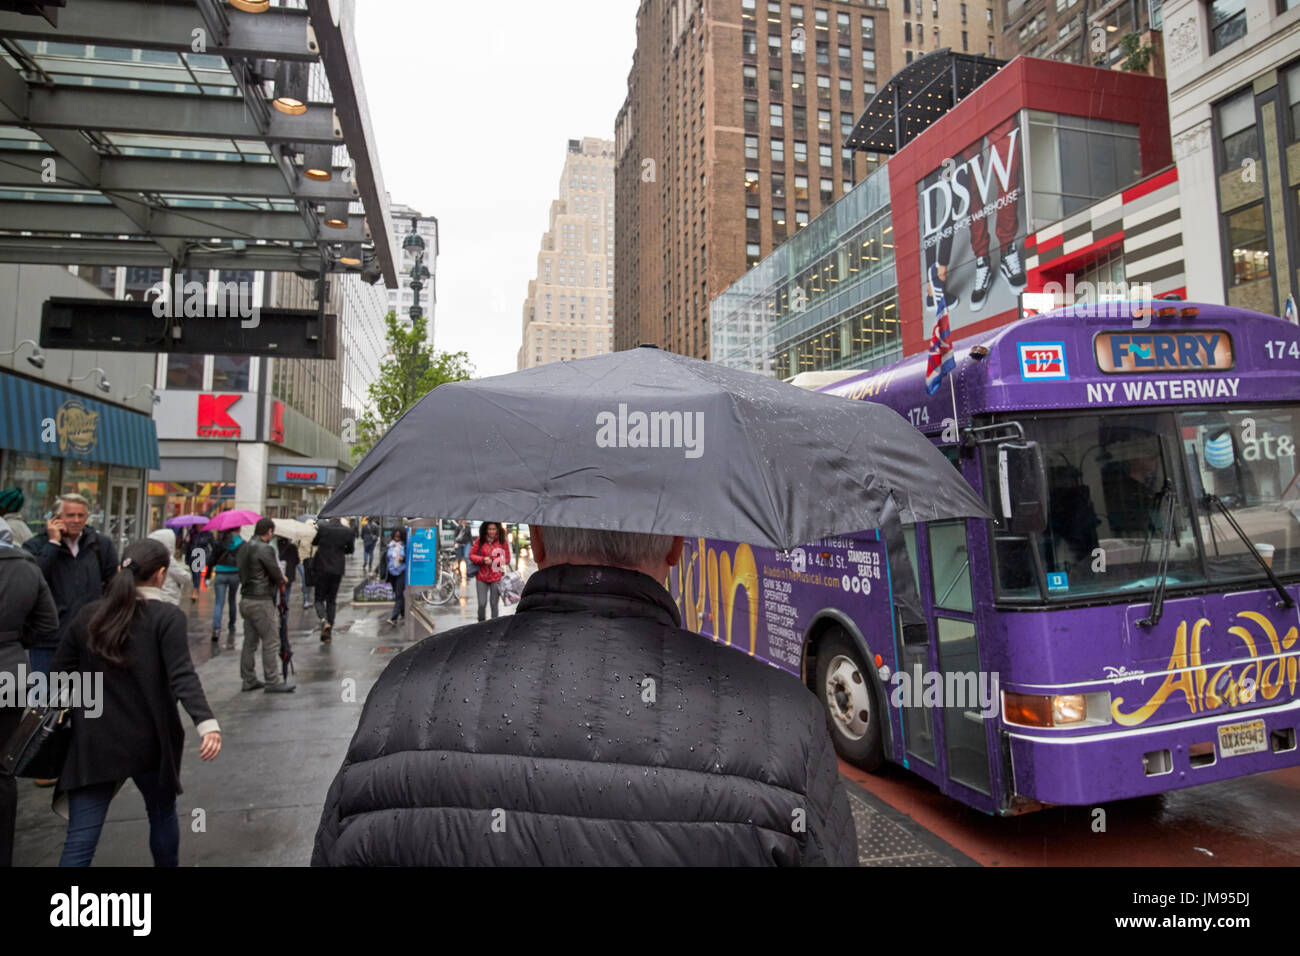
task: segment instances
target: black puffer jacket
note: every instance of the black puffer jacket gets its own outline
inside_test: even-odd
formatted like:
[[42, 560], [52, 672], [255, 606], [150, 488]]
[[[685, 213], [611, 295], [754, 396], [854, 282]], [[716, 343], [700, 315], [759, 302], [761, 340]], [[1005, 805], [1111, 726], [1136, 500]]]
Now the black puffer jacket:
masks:
[[644, 574], [612, 568], [564, 565], [534, 573], [515, 615], [461, 628], [421, 642], [393, 659], [371, 691], [341, 770], [329, 789], [313, 855], [313, 865], [607, 864], [857, 864], [854, 825], [818, 700], [791, 676], [679, 627], [678, 613], [665, 589]]

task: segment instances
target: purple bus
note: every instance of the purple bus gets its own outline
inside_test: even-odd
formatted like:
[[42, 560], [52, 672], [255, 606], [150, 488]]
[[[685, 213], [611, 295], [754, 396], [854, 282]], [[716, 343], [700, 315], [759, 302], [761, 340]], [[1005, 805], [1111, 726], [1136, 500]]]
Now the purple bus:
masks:
[[923, 523], [821, 540], [784, 552], [703, 538], [689, 543], [671, 582], [686, 626], [797, 675], [824, 702], [838, 754], [868, 771], [888, 760], [905, 766], [959, 800], [989, 813], [1012, 814], [1049, 805], [1089, 805], [1300, 765], [1296, 736], [1300, 721], [1300, 496], [1295, 444], [1300, 436], [1300, 328], [1267, 315], [1219, 306], [1160, 300], [1072, 308], [1026, 319], [954, 344], [955, 369], [931, 396], [924, 387], [925, 354], [839, 381], [822, 391], [890, 405], [933, 441], [985, 500], [994, 518]]

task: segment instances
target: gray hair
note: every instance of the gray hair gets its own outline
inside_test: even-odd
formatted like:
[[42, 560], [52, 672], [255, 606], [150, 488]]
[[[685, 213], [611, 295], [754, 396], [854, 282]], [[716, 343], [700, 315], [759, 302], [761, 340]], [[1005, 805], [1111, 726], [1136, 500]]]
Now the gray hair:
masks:
[[546, 526], [541, 528], [545, 550], [548, 554], [573, 559], [582, 559], [582, 563], [635, 567], [660, 561], [666, 557], [673, 544], [673, 536], [654, 534]]
[[63, 507], [66, 503], [81, 504], [89, 513], [89, 501], [82, 495], [75, 493], [69, 493], [58, 496], [53, 512], [55, 516], [62, 514]]

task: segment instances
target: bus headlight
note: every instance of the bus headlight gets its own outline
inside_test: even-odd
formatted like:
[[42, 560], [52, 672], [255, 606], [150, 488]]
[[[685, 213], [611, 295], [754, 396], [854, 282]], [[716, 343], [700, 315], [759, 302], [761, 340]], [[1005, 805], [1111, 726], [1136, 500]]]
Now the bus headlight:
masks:
[[1061, 727], [1102, 725], [1111, 723], [1109, 691], [1085, 694], [1043, 695], [1025, 694], [1003, 691], [1003, 716], [1007, 723], [1033, 727]]

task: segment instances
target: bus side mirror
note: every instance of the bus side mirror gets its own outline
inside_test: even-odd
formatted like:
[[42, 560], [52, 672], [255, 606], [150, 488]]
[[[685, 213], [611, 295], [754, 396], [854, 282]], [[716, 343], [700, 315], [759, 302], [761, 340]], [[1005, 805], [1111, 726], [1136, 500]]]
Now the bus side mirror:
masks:
[[1009, 532], [1013, 534], [1030, 534], [1044, 531], [1047, 526], [1047, 482], [1045, 464], [1040, 444], [1033, 441], [999, 443], [996, 447], [998, 456], [998, 480], [1001, 515]]

